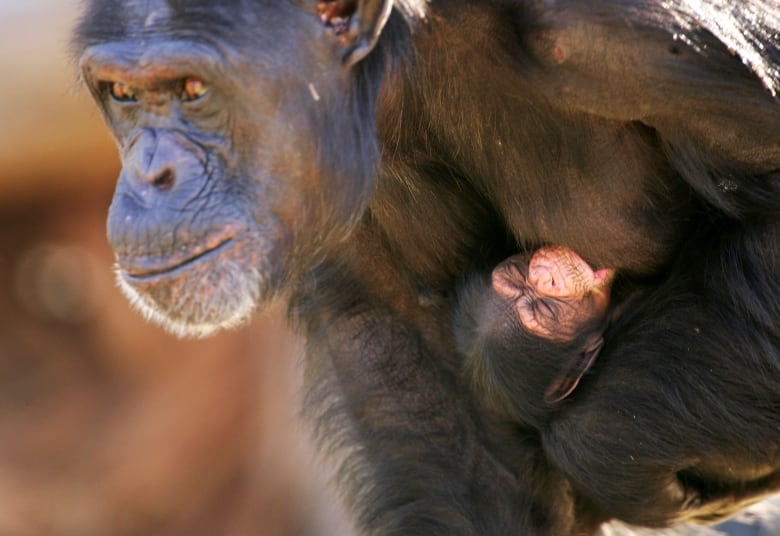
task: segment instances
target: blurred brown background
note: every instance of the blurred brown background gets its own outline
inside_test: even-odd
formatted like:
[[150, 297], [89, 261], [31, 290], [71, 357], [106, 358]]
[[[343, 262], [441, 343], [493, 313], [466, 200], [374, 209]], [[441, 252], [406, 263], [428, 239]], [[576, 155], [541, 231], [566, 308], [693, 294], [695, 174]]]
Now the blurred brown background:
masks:
[[76, 80], [76, 69], [67, 54], [68, 34], [80, 8], [76, 0], [1, 0], [0, 5], [0, 361], [0, 536], [53, 535], [325, 535], [346, 533], [333, 492], [325, 491], [297, 416], [299, 405], [296, 388], [299, 347], [284, 326], [281, 303], [244, 328], [203, 341], [180, 341], [145, 323], [113, 286], [111, 253], [104, 238], [105, 218], [118, 168], [115, 148], [97, 112]]

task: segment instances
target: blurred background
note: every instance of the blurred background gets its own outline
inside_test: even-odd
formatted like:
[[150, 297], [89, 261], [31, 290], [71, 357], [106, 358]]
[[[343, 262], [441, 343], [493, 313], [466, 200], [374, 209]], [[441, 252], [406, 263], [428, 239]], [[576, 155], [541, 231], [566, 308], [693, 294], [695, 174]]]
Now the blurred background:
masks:
[[177, 340], [141, 320], [115, 288], [111, 268], [113, 260], [105, 238], [105, 219], [118, 169], [116, 150], [97, 112], [76, 80], [76, 69], [67, 54], [69, 34], [79, 8], [78, 0], [1, 0], [0, 5], [0, 363], [0, 536], [53, 535], [316, 535], [347, 534], [334, 494], [324, 490], [297, 413], [299, 409], [297, 382], [300, 349], [284, 325], [281, 303], [242, 329], [199, 342]]
[[[111, 268], [113, 260], [105, 238], [105, 219], [118, 169], [117, 153], [100, 117], [76, 78], [76, 69], [67, 54], [69, 34], [79, 8], [78, 0], [0, 0], [0, 359], [0, 536], [187, 535], [346, 536], [352, 533], [311, 452], [311, 443], [298, 419], [300, 346], [284, 324], [282, 303], [255, 317], [251, 325], [204, 341], [180, 341], [145, 323], [115, 288]], [[777, 502], [712, 530], [701, 527], [682, 529], [675, 534], [780, 535]], [[629, 533], [624, 526], [605, 526], [604, 536]]]

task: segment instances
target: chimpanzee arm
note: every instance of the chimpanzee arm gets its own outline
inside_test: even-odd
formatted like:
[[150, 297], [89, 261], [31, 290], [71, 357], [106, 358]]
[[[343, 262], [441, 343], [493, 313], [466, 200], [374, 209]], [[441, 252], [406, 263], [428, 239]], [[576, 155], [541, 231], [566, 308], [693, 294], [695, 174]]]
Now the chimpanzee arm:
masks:
[[354, 241], [360, 246], [345, 254], [342, 261], [320, 266], [313, 281], [317, 282], [293, 299], [293, 308], [305, 309], [307, 408], [318, 438], [339, 464], [339, 476], [360, 527], [372, 534], [481, 535], [522, 534], [565, 534], [572, 533], [573, 505], [568, 484], [543, 461], [537, 439], [521, 437], [495, 423], [475, 405], [458, 380], [457, 363], [446, 315], [419, 304], [417, 291], [392, 268], [392, 261], [363, 234]]
[[613, 407], [611, 411], [602, 407], [597, 411], [586, 407], [586, 411], [554, 423], [544, 435], [545, 449], [555, 464], [571, 478], [573, 486], [608, 515], [632, 524], [661, 528], [683, 522], [716, 523], [759, 501], [780, 491], [780, 473], [776, 472], [752, 479], [730, 480], [726, 474], [702, 478], [695, 468], [697, 461], [692, 455], [690, 445], [674, 439], [680, 421], [669, 424], [669, 429], [663, 427], [661, 422], [647, 419], [647, 415]]
[[[777, 119], [780, 109], [773, 95], [780, 87], [780, 45], [774, 36], [780, 28], [780, 18], [765, 1], [757, 0], [747, 7], [732, 6], [715, 17], [709, 13], [685, 8], [683, 0], [661, 3], [640, 0], [627, 7], [625, 2], [593, 0], [586, 2], [555, 2], [539, 16], [538, 28], [528, 31], [528, 45], [546, 68], [547, 83], [558, 90], [547, 94], [551, 99], [594, 114], [620, 120], [639, 120], [654, 125], [687, 126], [713, 142], [736, 142], [740, 148], [748, 146], [742, 135], [761, 146], [768, 145], [766, 135], [780, 135]], [[701, 3], [716, 11], [718, 0]], [[752, 12], [762, 18], [747, 19]], [[729, 26], [718, 34], [718, 26]], [[745, 64], [752, 61], [752, 69]]]
[[585, 2], [564, 1], [547, 4], [537, 20], [539, 25], [526, 31], [527, 46], [540, 66], [535, 84], [551, 102], [566, 109], [623, 121], [639, 121], [657, 130], [673, 164], [689, 183], [711, 203], [737, 216], [756, 209], [776, 212], [780, 207], [780, 104], [776, 95], [780, 88], [780, 43], [777, 39], [780, 21], [774, 2], [759, 0], [748, 2], [709, 1], [696, 3], [677, 0], [662, 3], [640, 0], [631, 3], [596, 0]]

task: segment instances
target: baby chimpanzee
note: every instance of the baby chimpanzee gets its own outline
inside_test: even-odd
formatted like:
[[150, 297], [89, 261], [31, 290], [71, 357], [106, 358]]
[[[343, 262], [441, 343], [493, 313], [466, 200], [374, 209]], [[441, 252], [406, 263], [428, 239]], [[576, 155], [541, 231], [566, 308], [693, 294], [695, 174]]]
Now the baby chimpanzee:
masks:
[[621, 307], [610, 307], [610, 289], [615, 276], [615, 269], [594, 270], [572, 250], [558, 246], [547, 246], [529, 254], [514, 255], [496, 266], [489, 278], [485, 274], [465, 285], [459, 297], [458, 327], [459, 343], [466, 358], [467, 375], [475, 382], [476, 389], [487, 394], [488, 400], [501, 406], [515, 419], [528, 424], [540, 425], [551, 405], [561, 401], [572, 393], [582, 377], [594, 362], [604, 343], [603, 334], [610, 321], [620, 311]]
[[[455, 328], [467, 375], [478, 398], [526, 430], [536, 430], [546, 458], [569, 479], [573, 487], [595, 507], [623, 521], [644, 526], [667, 526], [679, 521], [714, 522], [780, 488], [780, 470], [777, 453], [780, 440], [778, 370], [780, 366], [777, 292], [780, 270], [780, 224], [759, 222], [742, 234], [716, 229], [691, 238], [694, 244], [708, 244], [705, 254], [687, 247], [668, 280], [661, 282], [662, 293], [649, 288], [617, 289], [615, 269], [594, 270], [573, 251], [559, 246], [545, 247], [531, 254], [513, 256], [465, 284], [460, 294]], [[650, 324], [640, 321], [643, 310], [666, 311], [672, 298], [681, 304], [677, 312]], [[685, 314], [698, 319], [693, 339], [680, 331]], [[571, 400], [567, 400], [600, 354], [599, 366]], [[765, 344], [763, 352], [751, 352], [753, 340], [737, 337], [743, 330]], [[744, 282], [724, 283], [728, 271], [746, 273]], [[682, 358], [668, 349], [685, 343], [690, 352]], [[740, 429], [724, 435], [719, 422], [730, 422]], [[747, 317], [745, 302], [765, 315]], [[731, 331], [722, 329], [724, 314], [736, 327]], [[747, 363], [760, 373], [752, 376], [741, 372]], [[668, 388], [659, 378], [675, 379]]]

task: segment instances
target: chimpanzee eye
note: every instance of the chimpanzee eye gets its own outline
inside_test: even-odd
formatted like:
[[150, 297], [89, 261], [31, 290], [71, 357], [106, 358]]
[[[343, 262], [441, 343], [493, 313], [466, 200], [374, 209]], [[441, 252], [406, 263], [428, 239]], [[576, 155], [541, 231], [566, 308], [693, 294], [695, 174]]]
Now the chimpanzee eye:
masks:
[[552, 319], [557, 319], [557, 308], [551, 303], [546, 300], [542, 299], [537, 299], [534, 303], [535, 310], [544, 317]]
[[183, 83], [183, 92], [182, 99], [186, 101], [194, 101], [204, 97], [209, 91], [209, 87], [200, 79], [196, 77], [187, 77]]
[[113, 82], [110, 87], [110, 93], [113, 99], [119, 102], [133, 102], [137, 101], [135, 89], [122, 82]]

